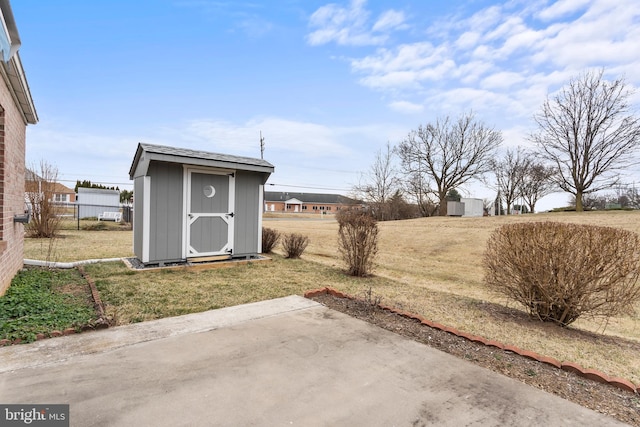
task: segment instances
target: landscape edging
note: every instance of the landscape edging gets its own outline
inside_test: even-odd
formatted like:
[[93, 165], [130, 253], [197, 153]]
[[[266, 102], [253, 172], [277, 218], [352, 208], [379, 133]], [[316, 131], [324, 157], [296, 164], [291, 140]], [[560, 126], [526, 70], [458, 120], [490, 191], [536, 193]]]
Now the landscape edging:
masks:
[[[450, 327], [434, 322], [428, 320], [419, 315], [395, 308], [387, 305], [377, 304], [379, 308], [396, 314], [406, 318], [418, 321], [426, 326], [446, 332], [483, 345], [495, 347], [504, 351], [508, 351], [522, 356], [554, 367], [568, 372], [572, 372], [578, 375], [591, 380], [610, 385], [619, 389], [632, 392], [637, 394], [640, 393], [640, 386], [634, 385], [631, 381], [621, 378], [615, 377], [611, 377], [597, 370], [591, 369], [585, 369], [581, 365], [570, 362], [561, 362], [553, 358], [540, 355], [537, 353], [521, 349], [516, 346], [503, 344], [494, 340], [488, 340], [482, 337], [466, 333]], [[347, 294], [330, 287], [326, 287], [308, 291], [304, 293], [304, 297], [310, 299], [316, 296], [326, 294], [340, 298], [344, 298], [354, 300], [361, 300], [361, 299]]]

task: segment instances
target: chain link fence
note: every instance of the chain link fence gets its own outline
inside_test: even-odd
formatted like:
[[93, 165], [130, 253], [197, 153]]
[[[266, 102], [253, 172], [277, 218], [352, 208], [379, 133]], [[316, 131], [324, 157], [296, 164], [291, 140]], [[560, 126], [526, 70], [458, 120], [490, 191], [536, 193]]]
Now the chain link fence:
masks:
[[57, 216], [61, 218], [61, 229], [92, 230], [107, 227], [106, 223], [115, 223], [124, 226], [132, 227], [133, 223], [133, 206], [125, 204], [121, 204], [117, 206], [109, 205], [105, 205], [74, 203], [57, 203]]

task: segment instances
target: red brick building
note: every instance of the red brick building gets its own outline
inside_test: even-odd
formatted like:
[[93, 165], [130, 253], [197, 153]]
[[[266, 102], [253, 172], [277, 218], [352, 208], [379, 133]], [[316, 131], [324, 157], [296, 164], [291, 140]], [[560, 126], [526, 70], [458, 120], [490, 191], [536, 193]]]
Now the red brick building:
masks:
[[333, 194], [307, 193], [281, 192], [265, 192], [265, 212], [305, 213], [330, 214], [334, 214], [342, 208], [361, 206], [362, 202], [341, 195]]
[[9, 0], [0, 0], [1, 18], [4, 24], [0, 29], [5, 34], [0, 34], [0, 94], [0, 295], [4, 294], [16, 272], [23, 266], [24, 225], [16, 220], [16, 216], [24, 215], [25, 207], [25, 144], [26, 124], [36, 124], [38, 119], [18, 52], [20, 41]]

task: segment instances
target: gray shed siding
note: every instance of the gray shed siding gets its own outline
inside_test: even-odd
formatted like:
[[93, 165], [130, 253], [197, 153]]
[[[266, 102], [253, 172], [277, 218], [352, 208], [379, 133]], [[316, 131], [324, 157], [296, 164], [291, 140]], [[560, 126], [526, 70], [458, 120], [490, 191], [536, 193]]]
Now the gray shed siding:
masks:
[[182, 249], [181, 245], [183, 228], [183, 168], [181, 164], [160, 162], [150, 162], [148, 174], [151, 180], [150, 208], [149, 217], [150, 222], [149, 251], [149, 262], [177, 260], [182, 259]]
[[[232, 256], [243, 257], [257, 254], [261, 247], [262, 194], [260, 190], [275, 168], [268, 162], [258, 159], [141, 143], [138, 147], [128, 174], [134, 182], [134, 251], [138, 259], [147, 264], [152, 264], [185, 260], [191, 258], [225, 255], [232, 249]], [[226, 209], [216, 205], [227, 199]], [[220, 221], [228, 225], [226, 235]]]
[[134, 223], [133, 221], [134, 227], [134, 253], [138, 259], [143, 260], [143, 228], [142, 228], [144, 212], [144, 176], [134, 178]]
[[264, 176], [261, 174], [236, 171], [235, 198], [235, 218], [234, 241], [234, 255], [240, 256], [257, 253], [258, 247], [258, 239], [261, 235], [261, 230], [257, 229], [262, 225], [259, 224], [260, 198], [259, 190]]

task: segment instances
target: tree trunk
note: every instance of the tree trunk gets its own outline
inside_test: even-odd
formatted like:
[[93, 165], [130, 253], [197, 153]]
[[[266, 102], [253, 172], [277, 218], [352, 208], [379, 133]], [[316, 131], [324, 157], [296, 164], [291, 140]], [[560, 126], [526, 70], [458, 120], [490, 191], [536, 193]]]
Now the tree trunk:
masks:
[[447, 205], [446, 192], [444, 195], [440, 195], [439, 217], [440, 216], [447, 216]]
[[576, 212], [582, 212], [584, 211], [583, 204], [583, 194], [582, 190], [577, 190], [576, 195]]

